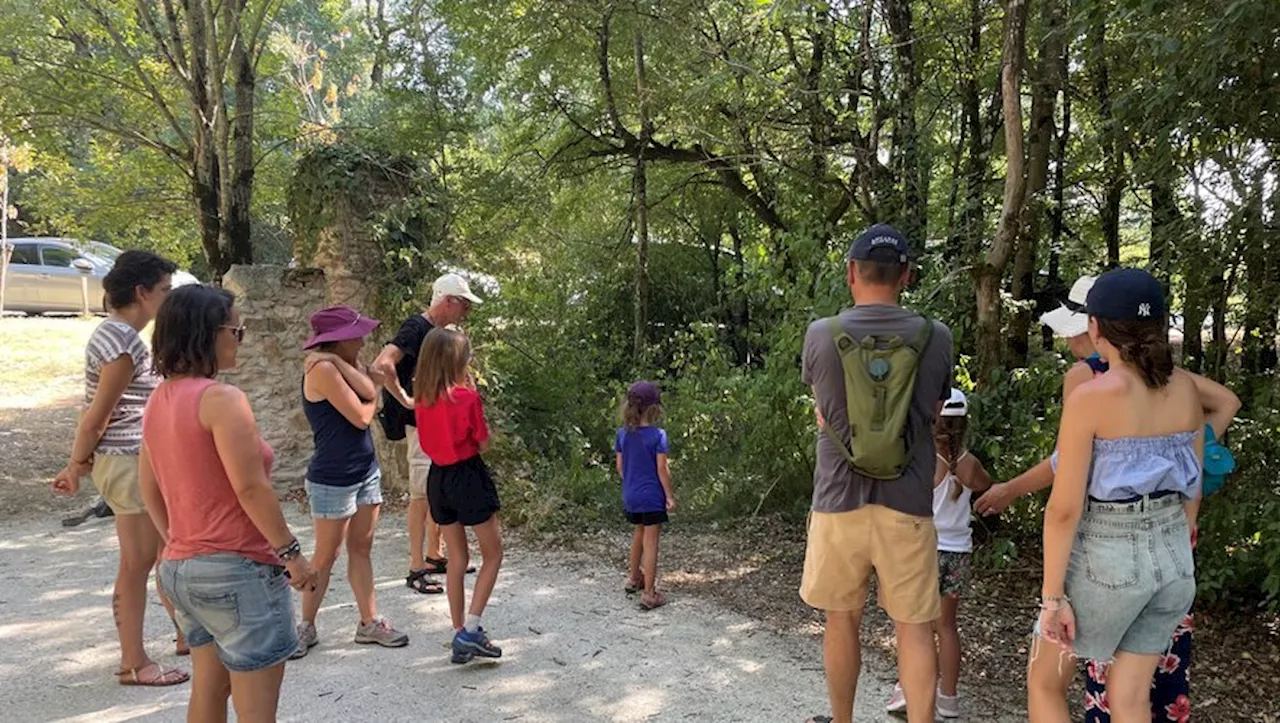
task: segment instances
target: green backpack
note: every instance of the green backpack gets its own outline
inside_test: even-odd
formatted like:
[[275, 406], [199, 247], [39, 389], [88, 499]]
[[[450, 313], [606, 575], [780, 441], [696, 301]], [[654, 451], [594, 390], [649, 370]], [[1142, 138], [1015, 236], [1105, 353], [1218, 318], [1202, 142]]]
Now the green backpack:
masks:
[[934, 329], [934, 323], [925, 316], [923, 327], [914, 341], [907, 343], [899, 336], [868, 335], [859, 342], [845, 332], [836, 316], [828, 322], [843, 368], [851, 445], [847, 446], [827, 424], [823, 426], [831, 440], [859, 473], [877, 480], [893, 480], [901, 477], [910, 460], [905, 438], [907, 416], [912, 400], [920, 359], [929, 343]]

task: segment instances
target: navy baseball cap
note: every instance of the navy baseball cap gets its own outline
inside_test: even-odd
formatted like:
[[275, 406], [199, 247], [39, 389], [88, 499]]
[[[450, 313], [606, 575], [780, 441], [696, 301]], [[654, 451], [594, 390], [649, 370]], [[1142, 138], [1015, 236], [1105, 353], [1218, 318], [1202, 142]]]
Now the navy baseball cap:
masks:
[[1109, 271], [1098, 277], [1088, 294], [1082, 311], [1095, 318], [1117, 321], [1155, 321], [1164, 319], [1166, 309], [1163, 288], [1158, 280], [1147, 271], [1135, 268], [1121, 268]]
[[864, 231], [853, 242], [845, 259], [850, 260], [869, 260], [901, 263], [905, 264], [909, 258], [908, 240], [898, 231], [888, 224], [876, 224]]

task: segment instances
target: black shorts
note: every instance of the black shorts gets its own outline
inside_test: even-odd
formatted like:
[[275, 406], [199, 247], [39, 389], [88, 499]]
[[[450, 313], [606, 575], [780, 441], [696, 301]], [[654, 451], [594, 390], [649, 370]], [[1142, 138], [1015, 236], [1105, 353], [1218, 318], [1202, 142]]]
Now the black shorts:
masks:
[[501, 508], [495, 484], [482, 458], [478, 455], [452, 465], [432, 465], [427, 478], [427, 497], [432, 518], [440, 525], [461, 524], [465, 526], [475, 526], [487, 521]]
[[626, 517], [629, 522], [634, 525], [650, 526], [663, 524], [668, 522], [668, 513], [664, 511], [656, 512], [641, 512], [637, 513], [629, 512], [625, 512]]

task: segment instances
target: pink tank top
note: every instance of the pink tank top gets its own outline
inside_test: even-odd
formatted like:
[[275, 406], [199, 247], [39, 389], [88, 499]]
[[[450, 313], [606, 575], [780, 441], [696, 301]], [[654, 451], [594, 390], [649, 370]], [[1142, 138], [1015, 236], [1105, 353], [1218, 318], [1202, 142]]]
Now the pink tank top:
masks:
[[[181, 378], [162, 382], [151, 396], [143, 419], [143, 442], [167, 509], [169, 527], [164, 559], [179, 560], [218, 553], [234, 553], [265, 564], [280, 565], [274, 550], [240, 505], [215, 445], [212, 433], [201, 425], [198, 410], [203, 393], [218, 382], [210, 379]], [[274, 453], [266, 443], [260, 441], [266, 470], [269, 475]]]

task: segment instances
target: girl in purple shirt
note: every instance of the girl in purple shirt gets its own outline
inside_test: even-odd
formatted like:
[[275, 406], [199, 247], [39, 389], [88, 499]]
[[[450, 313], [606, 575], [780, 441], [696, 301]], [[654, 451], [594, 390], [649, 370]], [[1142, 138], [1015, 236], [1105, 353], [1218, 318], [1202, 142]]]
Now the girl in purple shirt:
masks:
[[663, 412], [658, 388], [652, 382], [640, 381], [629, 386], [622, 414], [624, 426], [617, 431], [615, 447], [617, 469], [622, 481], [622, 492], [625, 515], [634, 527], [626, 588], [628, 594], [642, 591], [641, 608], [649, 611], [667, 603], [667, 596], [656, 589], [657, 560], [661, 527], [668, 519], [668, 512], [676, 506], [667, 459], [668, 443], [666, 432], [656, 425]]

